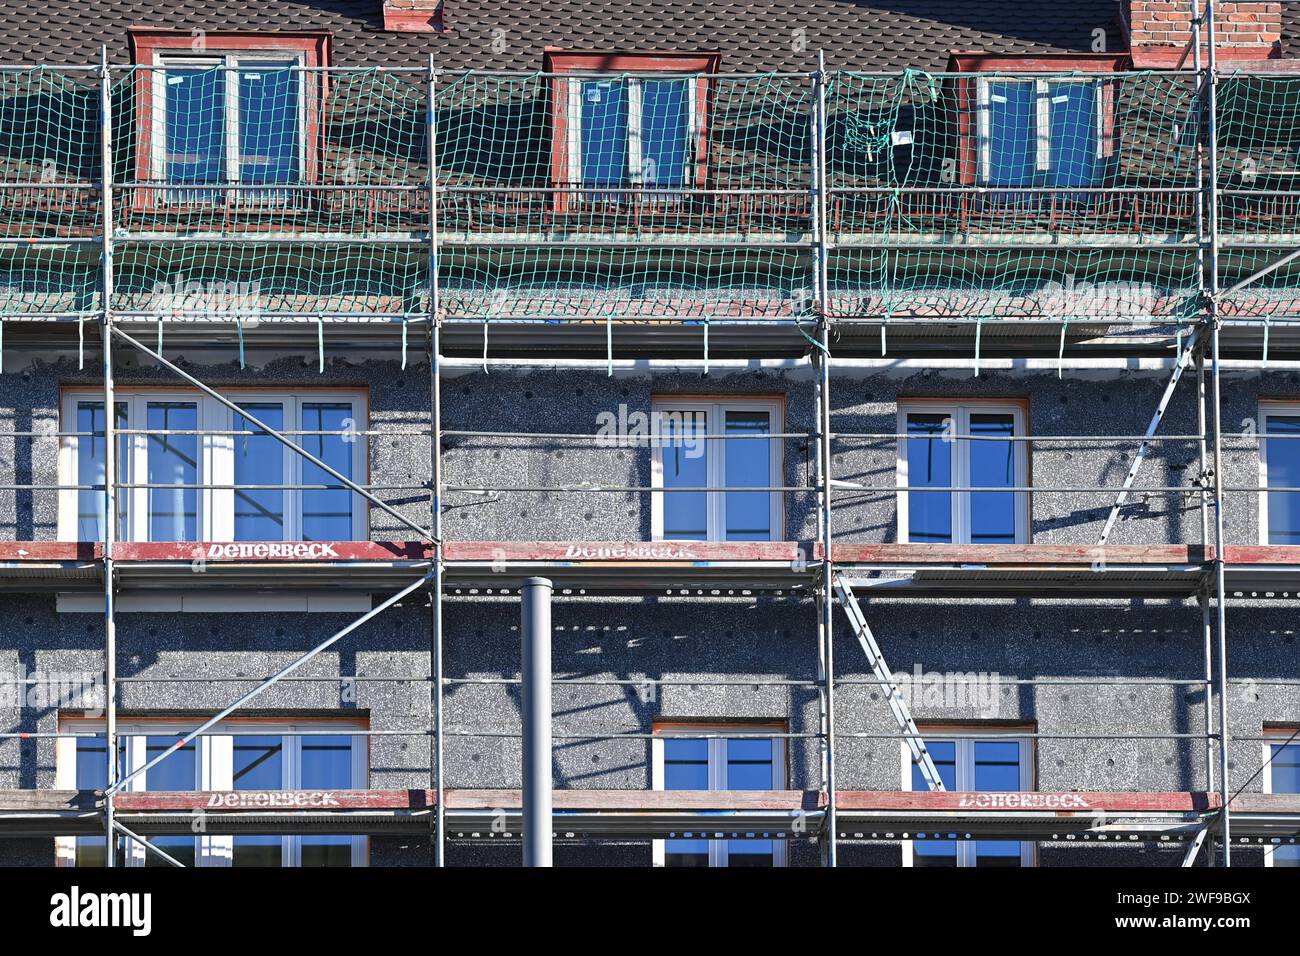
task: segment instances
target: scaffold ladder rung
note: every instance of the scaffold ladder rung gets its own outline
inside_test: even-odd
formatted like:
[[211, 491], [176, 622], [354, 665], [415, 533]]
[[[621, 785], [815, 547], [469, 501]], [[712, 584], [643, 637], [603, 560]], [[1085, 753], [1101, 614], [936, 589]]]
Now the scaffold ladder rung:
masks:
[[944, 791], [945, 787], [911, 713], [910, 709], [884, 659], [882, 652], [850, 586], [838, 574], [834, 576], [834, 585], [841, 605], [898, 724], [903, 733], [911, 754], [913, 764], [919, 768], [930, 791]]

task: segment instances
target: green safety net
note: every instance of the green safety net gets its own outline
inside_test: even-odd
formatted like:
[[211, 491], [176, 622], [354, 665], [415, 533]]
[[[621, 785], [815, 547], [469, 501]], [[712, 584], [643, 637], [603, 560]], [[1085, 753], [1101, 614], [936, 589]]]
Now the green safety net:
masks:
[[[179, 320], [227, 313], [329, 318], [420, 316], [430, 309], [430, 230], [436, 225], [438, 303], [449, 321], [701, 322], [802, 320], [816, 315], [823, 281], [827, 312], [840, 322], [1009, 320], [1165, 324], [1196, 317], [1201, 305], [1198, 253], [1198, 142], [1206, 134], [1196, 77], [1184, 73], [1069, 74], [831, 74], [825, 84], [825, 140], [816, 135], [817, 86], [811, 76], [462, 73], [430, 77], [424, 70], [313, 70], [262, 57], [112, 69], [110, 130], [113, 179], [113, 308], [125, 315]], [[0, 71], [0, 317], [87, 316], [101, 309], [100, 81], [93, 71], [50, 68]], [[1296, 244], [1300, 226], [1300, 78], [1225, 74], [1218, 83], [1221, 284], [1225, 289], [1282, 259]], [[1300, 257], [1223, 298], [1224, 313], [1237, 317], [1299, 318]], [[436, 126], [436, 216], [430, 208], [430, 112]], [[813, 191], [821, 168], [827, 180], [821, 221]]]
[[[1219, 164], [1220, 251], [1221, 313], [1228, 318], [1300, 319], [1300, 259], [1283, 260], [1287, 254], [1300, 248], [1300, 77], [1273, 77], [1230, 73], [1220, 77], [1217, 85]], [[1266, 274], [1236, 290], [1237, 284], [1266, 270]]]
[[507, 77], [468, 73], [448, 80], [438, 93], [439, 175], [443, 302], [449, 316], [554, 320], [726, 320], [805, 315], [811, 307], [809, 81], [803, 77], [764, 75], [743, 78], [585, 75]]
[[943, 75], [912, 71], [889, 77], [839, 74], [830, 83], [827, 130], [829, 177], [830, 312], [842, 318], [1032, 319], [1149, 322], [1195, 315], [1200, 281], [1196, 261], [1196, 147], [1198, 114], [1194, 77], [1167, 74]]

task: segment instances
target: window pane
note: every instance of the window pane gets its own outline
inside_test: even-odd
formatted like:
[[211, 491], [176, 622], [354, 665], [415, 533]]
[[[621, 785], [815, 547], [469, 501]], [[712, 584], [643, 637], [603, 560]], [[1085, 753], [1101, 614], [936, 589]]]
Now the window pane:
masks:
[[[102, 402], [78, 402], [75, 429], [80, 435], [77, 439], [77, 471], [76, 484], [81, 485], [100, 485], [101, 489], [82, 488], [78, 492], [77, 541], [104, 541], [106, 496], [102, 487], [105, 483], [105, 420]], [[119, 481], [130, 481], [129, 436], [119, 435], [116, 456], [116, 473]], [[118, 521], [116, 535], [118, 540], [129, 540], [127, 518], [130, 495], [128, 489], [120, 489], [117, 498]], [[129, 427], [126, 403], [117, 403], [116, 428]]]
[[[952, 487], [952, 461], [951, 418], [943, 413], [907, 415], [907, 441], [908, 487]], [[908, 540], [917, 543], [952, 543], [952, 493], [948, 491], [932, 492], [910, 491], [908, 495]]]
[[1098, 179], [1097, 140], [1097, 109], [1098, 87], [1092, 82], [1054, 82], [1048, 84], [1051, 124], [1049, 184], [1060, 186], [1092, 186]]
[[590, 80], [581, 83], [581, 121], [582, 143], [581, 152], [583, 183], [587, 185], [620, 185], [625, 182], [628, 165], [627, 147], [628, 141], [628, 118], [627, 85], [625, 80]]
[[[913, 842], [913, 866], [924, 866], [957, 867], [957, 842], [950, 840], [918, 840]], [[957, 748], [955, 741], [927, 741], [926, 745], [945, 788], [950, 791], [957, 790], [956, 775]], [[929, 788], [919, 767], [912, 764], [911, 790], [926, 792]]]
[[[703, 438], [707, 433], [708, 421], [705, 412], [662, 412], [659, 418], [662, 440], [663, 488], [702, 488], [708, 486], [707, 469], [707, 441]], [[707, 492], [665, 492], [663, 496], [664, 538], [702, 540], [708, 537]]]
[[[196, 435], [147, 435], [148, 466], [149, 541], [197, 541], [197, 512], [198, 490], [192, 486], [198, 482], [198, 453], [199, 441]], [[198, 426], [197, 407], [194, 403], [168, 402], [150, 402], [147, 409], [148, 429], [196, 430]]]
[[[233, 785], [235, 790], [278, 790], [284, 787], [283, 737], [275, 736], [238, 736], [233, 738]], [[282, 837], [267, 835], [235, 836], [233, 843], [233, 866], [262, 866], [277, 867], [282, 865]]]
[[[302, 538], [307, 541], [344, 541], [353, 539], [353, 492], [340, 485], [337, 480], [305, 459], [302, 463], [302, 485], [329, 485], [329, 490], [303, 490]], [[356, 480], [353, 470], [353, 449], [356, 435], [306, 435], [302, 437], [303, 448], [351, 480]], [[354, 427], [352, 403], [304, 403], [302, 413], [302, 431], [344, 431]]]
[[[728, 790], [773, 790], [775, 745], [772, 739], [732, 739], [725, 742], [727, 758], [726, 782]], [[774, 844], [772, 840], [754, 839], [727, 841], [727, 862], [730, 867], [770, 867], [774, 865]]]
[[[974, 777], [973, 788], [978, 791], [1012, 792], [1021, 791], [1020, 744], [1008, 741], [974, 741]], [[976, 841], [976, 866], [1019, 866], [1021, 861], [1021, 844], [1016, 841]]]
[[[664, 752], [665, 790], [709, 790], [708, 756], [709, 741], [702, 739], [665, 738], [663, 742]], [[690, 866], [707, 867], [709, 862], [709, 841], [694, 839], [667, 839], [665, 843], [665, 866], [671, 867]]]
[[1036, 166], [1035, 107], [1036, 92], [1034, 82], [1006, 81], [988, 83], [988, 151], [987, 182], [991, 185], [1018, 186], [1032, 185]]
[[296, 181], [299, 177], [298, 159], [299, 153], [300, 77], [291, 63], [277, 62], [242, 63], [238, 73], [239, 105], [239, 168], [241, 181], [255, 183], [280, 183]]
[[[93, 737], [77, 738], [76, 743], [75, 785], [78, 790], [103, 790], [107, 785], [107, 750], [106, 737], [101, 734]], [[75, 837], [75, 865], [81, 867], [102, 867], [105, 861], [104, 842], [103, 837]]]
[[688, 119], [689, 95], [687, 80], [647, 80], [641, 80], [642, 111], [641, 116], [642, 182], [648, 186], [680, 186], [686, 183], [688, 167], [689, 133]]
[[[1270, 766], [1271, 776], [1271, 793], [1300, 794], [1300, 744], [1293, 743], [1288, 745], [1273, 745], [1272, 750], [1273, 759]], [[1281, 867], [1300, 867], [1300, 846], [1289, 845], [1276, 847], [1273, 851], [1273, 865]]]
[[[192, 791], [196, 789], [196, 747], [193, 741], [145, 772], [145, 788], [150, 791]], [[196, 849], [196, 838], [176, 836], [151, 837], [151, 842], [188, 867], [195, 865]], [[146, 761], [154, 759], [176, 743], [177, 736], [151, 736], [146, 738]], [[170, 866], [154, 854], [146, 852], [145, 866]]]
[[[1014, 417], [1006, 414], [971, 414], [969, 429], [974, 440], [968, 441], [970, 466], [970, 486], [974, 488], [1016, 487], [1015, 464], [1015, 442], [988, 440], [997, 437], [1014, 435]], [[1016, 543], [1016, 492], [970, 494], [971, 543]]]
[[[353, 788], [352, 761], [352, 737], [347, 735], [302, 736], [301, 788], [311, 790], [336, 790]], [[353, 838], [349, 836], [303, 836], [301, 840], [301, 867], [348, 867], [352, 865], [351, 851]]]
[[[1265, 418], [1267, 434], [1293, 437], [1265, 438], [1264, 445], [1268, 487], [1291, 488], [1300, 487], [1300, 416], [1282, 416], [1270, 415]], [[1267, 496], [1268, 544], [1287, 545], [1300, 544], [1300, 493], [1288, 492], [1269, 492]]]
[[665, 790], [709, 790], [708, 777], [708, 741], [704, 739], [689, 739], [667, 738], [664, 743]]
[[[270, 485], [285, 484], [285, 451], [280, 442], [253, 426], [243, 415], [236, 415], [235, 429], [244, 432], [234, 439], [234, 481], [236, 485]], [[285, 490], [251, 489], [234, 491], [234, 541], [285, 541]], [[246, 404], [239, 406], [277, 432], [284, 428], [283, 405], [277, 404]]]
[[[225, 158], [226, 87], [224, 71], [214, 67], [169, 67], [164, 73], [166, 123], [164, 176], [169, 183], [217, 183], [226, 179]], [[172, 194], [178, 199], [189, 201], [216, 196], [214, 191], [192, 191]]]
[[[772, 541], [771, 492], [729, 492], [725, 493], [726, 528], [725, 540], [744, 541]], [[772, 484], [770, 477], [771, 468], [772, 442], [745, 437], [724, 442], [724, 463], [726, 488], [767, 487]], [[743, 436], [771, 434], [769, 412], [726, 411], [726, 434]]]

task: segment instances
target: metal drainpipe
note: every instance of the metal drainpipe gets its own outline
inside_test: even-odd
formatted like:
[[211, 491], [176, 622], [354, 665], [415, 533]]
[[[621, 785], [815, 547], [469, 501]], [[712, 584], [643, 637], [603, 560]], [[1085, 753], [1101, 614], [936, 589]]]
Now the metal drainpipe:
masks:
[[523, 862], [526, 867], [552, 867], [552, 776], [551, 611], [552, 581], [541, 576], [525, 579], [522, 590], [522, 696], [521, 707], [523, 719], [522, 818]]

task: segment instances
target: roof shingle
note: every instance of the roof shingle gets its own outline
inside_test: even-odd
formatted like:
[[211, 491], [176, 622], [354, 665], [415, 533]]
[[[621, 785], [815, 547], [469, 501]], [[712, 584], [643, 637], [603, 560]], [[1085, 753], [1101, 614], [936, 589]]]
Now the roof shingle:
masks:
[[0, 63], [85, 63], [94, 60], [103, 42], [116, 62], [126, 62], [128, 26], [217, 31], [326, 30], [332, 33], [335, 62], [340, 65], [423, 65], [432, 52], [440, 68], [540, 69], [542, 48], [697, 51], [721, 50], [724, 71], [811, 70], [820, 47], [832, 69], [942, 69], [952, 49], [1019, 54], [1091, 50], [1094, 29], [1106, 29], [1111, 49], [1123, 49], [1118, 0], [1023, 0], [660, 0], [522, 0], [447, 0], [443, 34], [385, 33], [380, 0], [192, 0], [182, 7], [157, 0], [6, 0], [0, 8]]

